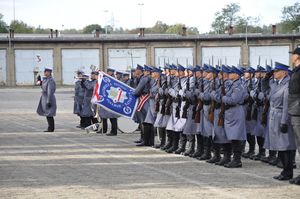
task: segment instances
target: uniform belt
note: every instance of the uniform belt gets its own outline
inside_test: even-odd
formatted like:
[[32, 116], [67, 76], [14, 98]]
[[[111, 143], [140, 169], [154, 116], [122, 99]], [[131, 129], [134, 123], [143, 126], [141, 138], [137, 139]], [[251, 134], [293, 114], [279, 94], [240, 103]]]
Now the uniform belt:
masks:
[[225, 110], [227, 110], [231, 108], [238, 106], [236, 105], [225, 105]]
[[211, 101], [209, 100], [207, 101], [203, 101], [203, 104], [206, 105], [210, 105], [211, 103]]

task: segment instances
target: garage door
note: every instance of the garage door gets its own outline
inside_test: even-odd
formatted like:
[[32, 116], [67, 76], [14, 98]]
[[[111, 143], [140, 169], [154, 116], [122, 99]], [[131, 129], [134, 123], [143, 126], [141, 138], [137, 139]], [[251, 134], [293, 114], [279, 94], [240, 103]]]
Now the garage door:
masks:
[[119, 71], [127, 71], [131, 69], [131, 68], [135, 68], [137, 64], [143, 65], [146, 64], [146, 49], [108, 49], [108, 63], [109, 67], [113, 68]]
[[241, 51], [240, 47], [203, 47], [202, 50], [202, 64], [209, 64], [214, 65], [214, 66], [218, 64], [235, 65], [235, 66], [240, 64]]
[[166, 63], [173, 64], [180, 64], [184, 66], [191, 65], [193, 65], [193, 48], [155, 48], [155, 65], [163, 68]]
[[29, 50], [15, 50], [15, 55], [16, 77], [16, 84], [19, 85], [33, 85], [36, 81], [35, 77], [34, 76], [34, 72], [38, 72], [41, 73], [44, 69], [44, 67], [52, 67], [53, 69], [53, 50], [31, 50], [27, 49]]
[[0, 50], [0, 86], [6, 85], [6, 63], [7, 65], [6, 60], [6, 50]]
[[280, 62], [284, 64], [289, 64], [289, 56], [288, 52], [289, 50], [289, 46], [257, 46], [253, 47], [250, 47], [250, 65], [256, 68], [256, 66], [260, 64], [260, 65], [265, 66], [266, 64], [271, 65], [276, 61]]
[[62, 73], [63, 80], [63, 84], [66, 85], [70, 85], [74, 84], [74, 79], [75, 71], [79, 70], [83, 70], [86, 74], [90, 74], [92, 66], [93, 67], [94, 66], [98, 68], [99, 68], [99, 50], [97, 49], [62, 49], [62, 67], [63, 75]]

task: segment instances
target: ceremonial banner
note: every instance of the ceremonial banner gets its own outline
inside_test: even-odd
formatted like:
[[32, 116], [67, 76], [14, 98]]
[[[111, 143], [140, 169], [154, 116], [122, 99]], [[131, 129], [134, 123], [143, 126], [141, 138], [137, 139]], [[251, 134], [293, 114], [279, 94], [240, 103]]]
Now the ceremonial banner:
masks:
[[100, 105], [103, 108], [118, 115], [129, 118], [133, 118], [137, 107], [138, 99], [134, 94], [134, 89], [112, 77], [103, 72], [99, 72], [98, 81], [95, 87], [93, 96], [92, 103]]

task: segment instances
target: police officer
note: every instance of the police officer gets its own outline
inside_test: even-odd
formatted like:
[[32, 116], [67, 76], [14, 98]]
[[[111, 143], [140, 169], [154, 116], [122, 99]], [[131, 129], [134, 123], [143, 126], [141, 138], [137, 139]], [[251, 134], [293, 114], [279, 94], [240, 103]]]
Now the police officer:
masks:
[[170, 73], [168, 77], [167, 75], [167, 85], [165, 91], [165, 95], [167, 96], [166, 109], [165, 116], [164, 114], [163, 121], [164, 119], [163, 124], [165, 124], [166, 131], [167, 137], [167, 141], [164, 147], [162, 147], [162, 150], [171, 152], [177, 150], [177, 148], [172, 149], [173, 147], [173, 141], [178, 143], [174, 143], [178, 147], [179, 136], [178, 138], [177, 135], [174, 134], [172, 124], [171, 122], [168, 129], [168, 125], [171, 119], [172, 121], [173, 103], [173, 96], [170, 94], [172, 89], [176, 88], [178, 83], [178, 79], [177, 74], [178, 76], [177, 67], [177, 66], [173, 64], [170, 65], [169, 66], [169, 71]]
[[96, 107], [96, 105], [94, 105], [93, 109], [92, 106], [91, 101], [95, 85], [96, 85], [99, 73], [96, 71], [92, 71], [91, 74], [91, 80], [83, 79], [82, 78], [81, 85], [84, 90], [83, 106], [80, 114], [84, 121], [84, 127], [88, 127], [89, 126], [93, 123], [98, 123], [97, 118], [94, 118]]
[[196, 125], [196, 143], [197, 143], [195, 152], [190, 156], [194, 158], [199, 158], [203, 155], [204, 151], [204, 139], [202, 135], [203, 127], [203, 108], [201, 107], [202, 101], [200, 98], [200, 93], [204, 91], [204, 85], [206, 81], [206, 79], [204, 78], [207, 74], [206, 69], [207, 71], [207, 65], [204, 65], [202, 69], [200, 66], [196, 65], [196, 70], [195, 74], [196, 78], [195, 92], [196, 102], [195, 109], [194, 118]]
[[[245, 97], [244, 104], [246, 119], [246, 123], [247, 141], [249, 146], [249, 150], [241, 155], [245, 158], [249, 158], [255, 155], [255, 148], [256, 142], [255, 137], [253, 132], [253, 128], [256, 124], [256, 120], [253, 120], [252, 115], [252, 114], [254, 107], [253, 108], [254, 101], [250, 94], [251, 91], [254, 90], [254, 85], [256, 84], [256, 80], [254, 76], [255, 72], [255, 69], [249, 66], [244, 72], [244, 76], [243, 83], [245, 88], [247, 92], [245, 93], [247, 94]], [[245, 143], [244, 146], [245, 148]]]
[[116, 75], [115, 78], [120, 81], [122, 81], [122, 77], [123, 73], [119, 71], [116, 71]]
[[[109, 136], [117, 136], [117, 128], [118, 130], [117, 117], [119, 117], [115, 114], [104, 109], [100, 107], [99, 108], [99, 116], [101, 117], [102, 121], [102, 129], [97, 133], [107, 133], [106, 135]], [[112, 68], [107, 68], [107, 74], [111, 76], [112, 77], [114, 77], [114, 72], [116, 71]], [[108, 126], [107, 119], [109, 119], [111, 123], [111, 130], [109, 134], [108, 132], [107, 134]]]
[[46, 116], [48, 124], [48, 128], [43, 132], [54, 132], [55, 127], [54, 118], [55, 114], [56, 116], [56, 108], [57, 110], [56, 103], [56, 99], [54, 94], [56, 90], [56, 84], [52, 76], [52, 68], [46, 67], [44, 70], [44, 76], [45, 76], [42, 82], [41, 89], [42, 87], [42, 94], [38, 105], [37, 112], [40, 116]]
[[[177, 70], [177, 78], [173, 80], [176, 81], [175, 85], [169, 88], [168, 92], [171, 97], [173, 98], [172, 109], [171, 117], [170, 117], [166, 128], [167, 130], [172, 132], [173, 136], [173, 140], [172, 147], [165, 151], [168, 153], [171, 153], [176, 152], [174, 153], [179, 154], [185, 151], [186, 144], [187, 140], [186, 135], [182, 133], [183, 131], [186, 120], [185, 118], [181, 118], [182, 113], [182, 109], [184, 105], [184, 101], [183, 103], [182, 100], [186, 87], [187, 76], [186, 78], [185, 75], [185, 69], [182, 65], [178, 65]], [[180, 141], [180, 148], [179, 145], [179, 139]]]
[[[148, 124], [144, 125], [145, 119], [146, 118], [149, 107], [150, 107], [148, 97], [150, 94], [150, 88], [151, 74], [152, 68], [146, 65], [144, 65], [143, 72], [143, 76], [141, 76], [140, 80], [136, 88], [135, 89], [134, 95], [140, 98], [139, 102], [140, 110], [137, 110], [135, 114], [136, 117], [138, 122], [142, 124], [143, 134], [144, 132], [143, 138], [141, 143], [137, 144], [137, 146], [145, 146], [145, 144], [149, 145], [149, 143], [145, 143], [145, 138], [148, 138], [149, 134], [148, 136], [149, 131], [146, 132], [144, 128], [145, 125], [147, 130], [147, 125]], [[137, 71], [138, 70], [141, 68], [137, 67]], [[143, 98], [145, 100], [140, 100]]]
[[197, 99], [194, 93], [196, 84], [196, 79], [194, 75], [195, 70], [199, 71], [199, 67], [188, 66], [187, 69], [188, 76], [187, 81], [185, 95], [184, 100], [185, 98], [185, 104], [183, 108], [183, 112], [182, 117], [186, 116], [186, 123], [183, 132], [187, 137], [188, 143], [188, 147], [187, 151], [185, 151], [184, 155], [187, 156], [191, 156], [194, 154], [195, 150], [195, 137], [197, 126], [193, 117], [193, 116], [195, 109]]
[[80, 115], [82, 109], [84, 94], [84, 90], [81, 85], [81, 82], [82, 78], [85, 78], [84, 73], [84, 72], [79, 70], [76, 74], [77, 74], [77, 81], [75, 83], [75, 89], [74, 100], [74, 104], [73, 113], [79, 116], [80, 118], [80, 125], [76, 127], [79, 128], [83, 128], [84, 124], [84, 120], [83, 119]]
[[274, 179], [281, 180], [290, 180], [293, 176], [293, 152], [296, 148], [294, 133], [290, 123], [290, 118], [288, 114], [288, 90], [290, 77], [288, 75], [288, 66], [277, 62], [275, 62], [274, 76], [274, 80], [270, 81], [270, 91], [268, 97], [270, 104], [268, 123], [268, 130], [265, 138], [267, 139], [269, 144], [268, 149], [278, 151], [278, 155], [283, 165], [283, 170], [278, 176], [274, 176]]
[[135, 69], [131, 69], [130, 73], [131, 71], [130, 83], [130, 87], [135, 88], [135, 86], [136, 86], [134, 82], [136, 77]]
[[157, 114], [155, 110], [156, 108], [156, 99], [155, 99], [158, 93], [159, 81], [161, 70], [158, 68], [154, 68], [153, 66], [151, 73], [150, 89], [149, 108], [147, 111], [147, 114], [143, 124], [144, 126], [144, 145], [147, 146], [154, 146], [155, 130], [154, 126], [153, 125], [155, 122]]
[[218, 86], [215, 80], [216, 80], [217, 69], [209, 65], [210, 66], [207, 66], [206, 74], [204, 84], [204, 88], [203, 92], [200, 93], [200, 97], [203, 102], [203, 128], [201, 133], [204, 138], [204, 151], [203, 155], [198, 159], [200, 160], [208, 160], [211, 158], [212, 142], [213, 123], [214, 122], [209, 120], [209, 114], [214, 114], [212, 109], [211, 111], [212, 106], [211, 95], [212, 90]]
[[154, 123], [154, 127], [158, 129], [159, 139], [160, 139], [160, 143], [155, 144], [155, 148], [159, 148], [161, 149], [165, 146], [166, 140], [166, 129], [165, 129], [167, 124], [166, 119], [167, 115], [165, 115], [166, 109], [166, 105], [167, 97], [166, 92], [169, 75], [169, 64], [166, 64], [164, 68], [164, 73], [165, 74], [161, 73], [159, 79], [158, 93], [156, 97], [156, 100], [159, 100], [159, 105], [157, 114], [156, 119]]
[[[291, 117], [291, 122], [296, 138], [296, 142], [298, 146], [298, 151], [300, 154], [300, 48], [298, 47], [291, 52], [290, 52], [292, 55], [291, 60], [295, 67], [292, 72], [292, 73], [289, 84], [288, 108], [288, 112]], [[297, 176], [297, 177], [290, 180], [290, 183], [298, 185], [300, 185], [300, 175]]]
[[[229, 89], [232, 83], [232, 82], [229, 78], [230, 68], [224, 65], [222, 65], [221, 70], [221, 75], [220, 73], [221, 79], [220, 86], [214, 91], [211, 92], [211, 100], [214, 100], [216, 104], [215, 106], [214, 115], [214, 127], [213, 133], [214, 153], [214, 157], [207, 161], [209, 163], [214, 163], [217, 165], [223, 166], [231, 161], [231, 143], [227, 138], [223, 124], [222, 124], [224, 120], [224, 108], [226, 107], [222, 107], [222, 98]], [[222, 158], [221, 158], [220, 154], [220, 150], [222, 146], [224, 154]], [[219, 120], [223, 120], [222, 122]], [[223, 106], [225, 105], [224, 103]]]
[[122, 82], [129, 86], [130, 86], [130, 81], [131, 81], [129, 77], [129, 73], [123, 73], [122, 78]]
[[225, 103], [225, 119], [224, 126], [225, 132], [227, 139], [231, 141], [232, 148], [233, 154], [233, 159], [228, 163], [224, 165], [225, 167], [232, 168], [242, 167], [241, 157], [242, 151], [242, 142], [246, 140], [245, 116], [245, 112], [243, 107], [244, 97], [244, 90], [240, 78], [243, 72], [237, 68], [233, 66], [230, 71], [229, 77], [232, 81], [232, 83], [227, 91], [225, 96], [222, 97], [222, 102]]
[[255, 87], [250, 93], [250, 95], [253, 99], [255, 101], [254, 106], [253, 119], [257, 121], [253, 130], [253, 134], [256, 138], [257, 143], [259, 148], [258, 153], [259, 154], [253, 155], [249, 158], [255, 160], [260, 160], [265, 157], [265, 153], [264, 142], [265, 127], [262, 124], [262, 118], [263, 106], [264, 102], [263, 99], [265, 95], [264, 94], [262, 88], [262, 83], [263, 79], [266, 74], [266, 69], [261, 66], [257, 66], [256, 70], [255, 75], [257, 79], [257, 84], [256, 82]]
[[[133, 81], [132, 79], [133, 85], [130, 87], [136, 88], [138, 85], [143, 76], [143, 72], [144, 70], [143, 66], [142, 66], [138, 64], [137, 65], [136, 69], [132, 70], [132, 74], [134, 78]], [[143, 133], [142, 122], [139, 117], [135, 113], [133, 120], [137, 123], [139, 123], [139, 130], [141, 130], [140, 137], [140, 139], [133, 142], [138, 143], [144, 142], [143, 141]]]

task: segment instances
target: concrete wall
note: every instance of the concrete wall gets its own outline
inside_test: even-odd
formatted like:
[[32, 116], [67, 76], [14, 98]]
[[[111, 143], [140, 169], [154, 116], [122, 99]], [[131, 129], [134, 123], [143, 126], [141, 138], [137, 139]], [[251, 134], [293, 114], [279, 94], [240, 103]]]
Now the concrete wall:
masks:
[[[193, 63], [188, 63], [194, 65], [198, 64], [199, 65], [203, 64], [203, 57], [202, 53], [204, 48], [213, 47], [239, 47], [240, 49], [239, 62], [246, 66], [250, 63], [250, 47], [265, 46], [288, 46], [290, 51], [300, 44], [300, 38], [274, 39], [249, 39], [246, 45], [244, 38], [243, 40], [222, 40], [215, 38], [217, 39], [188, 41], [185, 40], [181, 41], [133, 41], [111, 42], [107, 41], [103, 42], [78, 42], [74, 41], [69, 43], [65, 42], [50, 42], [46, 43], [36, 42], [20, 42], [12, 43], [10, 49], [8, 43], [0, 43], [0, 50], [6, 50], [6, 86], [16, 86], [16, 67], [15, 54], [16, 50], [38, 50], [49, 49], [53, 51], [53, 60], [54, 76], [58, 85], [62, 85], [63, 83], [62, 50], [71, 49], [96, 49], [98, 53], [99, 67], [102, 69], [109, 65], [109, 49], [146, 49], [146, 64], [153, 65], [157, 64], [156, 58], [155, 49], [163, 48], [167, 49], [174, 48], [191, 48], [193, 52]], [[287, 52], [285, 59], [289, 59], [289, 55]], [[274, 63], [276, 60], [276, 56], [273, 60]], [[74, 72], [70, 76], [74, 77]], [[262, 60], [262, 65], [264, 65], [264, 61]]]

